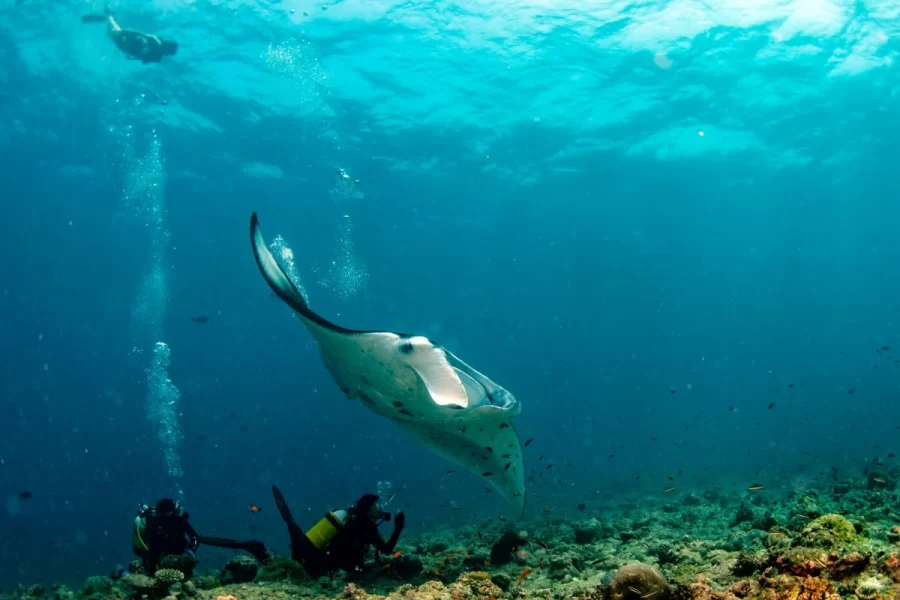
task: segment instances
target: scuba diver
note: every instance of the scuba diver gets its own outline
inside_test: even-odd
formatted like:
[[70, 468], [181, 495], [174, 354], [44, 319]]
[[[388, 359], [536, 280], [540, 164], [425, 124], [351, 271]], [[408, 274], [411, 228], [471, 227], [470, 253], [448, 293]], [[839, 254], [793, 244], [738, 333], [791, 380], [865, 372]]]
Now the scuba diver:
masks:
[[121, 28], [112, 15], [111, 11], [107, 8], [103, 14], [90, 14], [82, 16], [82, 22], [87, 23], [107, 22], [107, 34], [119, 50], [126, 54], [130, 60], [139, 60], [145, 64], [152, 62], [161, 62], [164, 56], [170, 56], [176, 54], [178, 47], [177, 42], [164, 39], [158, 36], [135, 30]]
[[365, 559], [371, 545], [375, 547], [376, 553], [389, 555], [394, 551], [400, 535], [405, 526], [405, 515], [401, 510], [396, 513], [393, 532], [389, 540], [385, 542], [378, 531], [378, 526], [391, 519], [390, 513], [382, 511], [378, 504], [379, 497], [371, 493], [364, 495], [353, 506], [327, 513], [319, 522], [306, 532], [297, 525], [280, 490], [273, 485], [273, 494], [278, 510], [288, 527], [291, 544], [291, 558], [300, 563], [311, 576], [318, 577], [341, 569], [347, 572], [362, 571], [365, 567]]
[[133, 540], [133, 551], [140, 558], [147, 573], [151, 575], [155, 573], [161, 558], [167, 555], [189, 555], [194, 556], [200, 544], [218, 547], [245, 550], [261, 562], [266, 562], [270, 557], [264, 543], [254, 540], [242, 541], [198, 535], [189, 521], [189, 515], [174, 499], [164, 498], [158, 501], [154, 507], [142, 505], [134, 521]]

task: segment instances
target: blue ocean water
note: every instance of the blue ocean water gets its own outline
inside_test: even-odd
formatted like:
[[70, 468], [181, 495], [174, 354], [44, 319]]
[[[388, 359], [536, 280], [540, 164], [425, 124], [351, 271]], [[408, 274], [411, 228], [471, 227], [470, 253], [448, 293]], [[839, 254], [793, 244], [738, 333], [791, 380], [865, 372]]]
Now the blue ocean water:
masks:
[[[312, 339], [260, 278], [247, 240], [249, 215], [256, 210], [270, 239], [282, 235], [313, 308], [343, 326], [416, 332], [443, 344], [513, 392], [524, 406], [516, 427], [530, 445], [527, 466], [553, 472], [529, 489], [528, 515], [550, 506], [564, 514], [580, 502], [614, 503], [618, 491], [660, 494], [675, 476], [680, 490], [741, 490], [758, 481], [775, 491], [812, 484], [820, 471], [861, 471], [866, 461], [897, 449], [900, 263], [895, 150], [900, 139], [896, 65], [900, 8], [887, 0], [646, 1], [273, 2], [160, 0], [113, 4], [119, 23], [179, 41], [179, 52], [156, 65], [126, 60], [96, 24], [81, 24], [81, 14], [103, 10], [101, 4], [5, 0], [0, 8], [0, 206], [3, 210], [0, 359], [0, 590], [22, 581], [76, 581], [130, 561], [130, 524], [138, 505], [169, 494], [181, 498], [202, 534], [259, 538], [287, 553], [287, 536], [271, 501], [270, 484], [279, 484], [304, 523], [390, 481], [393, 508], [407, 510], [411, 532], [460, 525], [503, 514], [507, 507], [478, 478], [425, 451], [389, 423], [344, 398], [322, 366]], [[203, 549], [208, 565], [229, 554]]]

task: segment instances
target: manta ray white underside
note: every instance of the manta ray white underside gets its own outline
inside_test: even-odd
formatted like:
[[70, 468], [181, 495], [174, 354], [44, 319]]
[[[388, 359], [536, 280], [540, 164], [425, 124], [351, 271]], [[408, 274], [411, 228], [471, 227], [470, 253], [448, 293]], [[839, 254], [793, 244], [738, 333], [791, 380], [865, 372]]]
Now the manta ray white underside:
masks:
[[266, 246], [255, 212], [251, 218], [251, 242], [258, 266], [269, 286], [297, 315], [318, 343], [322, 361], [342, 391], [351, 399], [358, 399], [375, 413], [390, 419], [424, 445], [443, 457], [475, 473], [491, 485], [513, 506], [517, 517], [524, 512], [524, 474], [522, 446], [511, 419], [520, 413], [521, 405], [512, 394], [444, 349], [424, 337], [383, 331], [361, 331], [346, 329], [330, 322], [311, 310], [304, 298]]

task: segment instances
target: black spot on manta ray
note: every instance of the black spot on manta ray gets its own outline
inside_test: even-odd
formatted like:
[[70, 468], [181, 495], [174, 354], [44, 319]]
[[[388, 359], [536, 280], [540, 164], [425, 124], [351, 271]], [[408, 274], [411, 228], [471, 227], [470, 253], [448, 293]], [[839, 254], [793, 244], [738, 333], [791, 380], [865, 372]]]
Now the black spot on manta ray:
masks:
[[401, 408], [405, 406], [404, 405], [402, 402], [398, 401], [394, 401], [393, 400], [392, 405], [397, 408]]
[[410, 354], [413, 352], [414, 348], [412, 344], [412, 343], [407, 341], [401, 344], [400, 343], [399, 349], [402, 353], [406, 354]]
[[408, 410], [404, 408], [398, 411], [401, 414], [403, 414], [410, 417], [414, 417], [414, 414], [412, 413]]

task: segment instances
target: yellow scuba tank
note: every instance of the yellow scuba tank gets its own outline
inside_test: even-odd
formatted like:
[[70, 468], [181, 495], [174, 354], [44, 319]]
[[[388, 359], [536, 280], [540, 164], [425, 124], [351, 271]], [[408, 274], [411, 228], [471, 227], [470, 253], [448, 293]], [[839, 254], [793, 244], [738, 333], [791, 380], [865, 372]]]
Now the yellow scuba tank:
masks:
[[322, 549], [329, 543], [346, 524], [349, 519], [349, 514], [347, 510], [339, 509], [327, 513], [322, 519], [306, 532], [306, 536], [315, 547]]
[[146, 519], [140, 514], [135, 518], [133, 532], [133, 548], [137, 551], [146, 551], [149, 549], [143, 539], [143, 534], [146, 528]]

